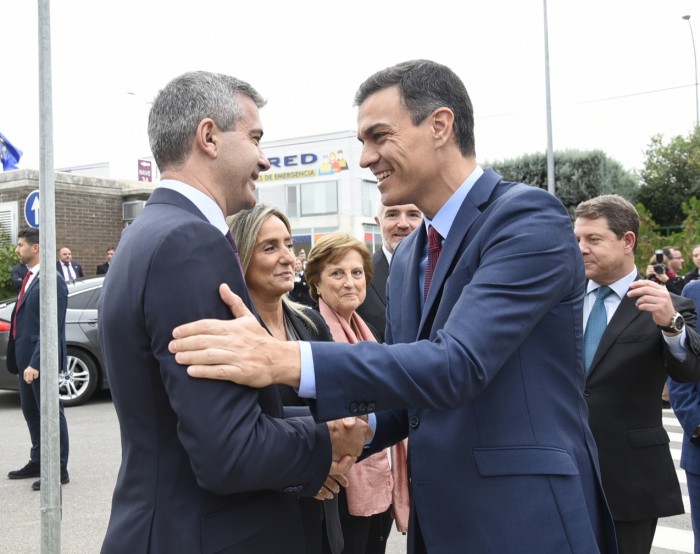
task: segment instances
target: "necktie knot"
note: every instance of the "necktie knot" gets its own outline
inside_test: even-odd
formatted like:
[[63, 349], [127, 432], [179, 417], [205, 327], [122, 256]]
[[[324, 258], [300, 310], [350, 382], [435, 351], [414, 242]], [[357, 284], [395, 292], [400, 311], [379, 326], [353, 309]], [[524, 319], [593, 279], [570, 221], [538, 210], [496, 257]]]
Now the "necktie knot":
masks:
[[441, 249], [441, 245], [442, 237], [437, 231], [434, 226], [431, 225], [429, 229], [428, 238], [428, 248], [429, 252], [439, 251]]
[[608, 286], [604, 285], [599, 287], [596, 291], [596, 300], [600, 299], [603, 300], [613, 292], [613, 289]]

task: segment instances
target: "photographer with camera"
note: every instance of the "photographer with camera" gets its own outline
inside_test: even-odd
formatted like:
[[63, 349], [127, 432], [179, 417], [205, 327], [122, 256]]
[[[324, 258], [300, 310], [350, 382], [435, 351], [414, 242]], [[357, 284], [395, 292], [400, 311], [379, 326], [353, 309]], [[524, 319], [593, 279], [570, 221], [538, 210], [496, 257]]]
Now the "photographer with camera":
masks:
[[646, 275], [649, 280], [656, 282], [665, 286], [670, 293], [680, 295], [684, 285], [683, 279], [678, 274], [683, 265], [683, 259], [681, 251], [678, 247], [671, 246], [661, 249], [657, 249], [654, 255], [650, 260], [650, 264], [647, 268]]

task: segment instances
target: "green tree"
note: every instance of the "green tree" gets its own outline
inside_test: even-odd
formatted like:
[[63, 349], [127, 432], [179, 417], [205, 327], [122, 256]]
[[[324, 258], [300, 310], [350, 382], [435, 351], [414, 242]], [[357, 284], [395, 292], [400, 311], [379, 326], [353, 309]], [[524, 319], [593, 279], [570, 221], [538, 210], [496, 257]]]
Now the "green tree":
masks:
[[700, 127], [696, 127], [687, 137], [675, 136], [665, 145], [662, 135], [655, 135], [648, 146], [644, 167], [639, 174], [641, 183], [637, 198], [649, 211], [658, 224], [662, 226], [677, 226], [682, 224], [684, 220], [683, 203], [693, 197], [700, 198]]
[[676, 246], [680, 248], [685, 258], [685, 264], [681, 271], [682, 275], [694, 268], [691, 257], [692, 247], [700, 243], [700, 200], [693, 197], [687, 202], [682, 204], [681, 208], [685, 218], [679, 231], [672, 234], [662, 234], [656, 222], [643, 204], [639, 203], [636, 207], [640, 215], [640, 230], [637, 243], [638, 247], [635, 259], [638, 269], [643, 273], [656, 249], [668, 246]]
[[12, 267], [18, 263], [18, 258], [15, 252], [15, 246], [7, 233], [0, 232], [0, 300], [10, 298], [16, 295], [12, 289], [11, 278]]
[[[581, 202], [602, 194], [616, 193], [635, 203], [638, 188], [635, 176], [623, 168], [620, 163], [610, 158], [600, 150], [586, 151], [569, 150], [554, 153], [555, 170], [555, 193], [572, 215], [577, 205]], [[546, 189], [547, 185], [546, 155], [542, 153], [526, 155], [516, 159], [494, 162], [489, 165], [507, 180], [523, 182]]]

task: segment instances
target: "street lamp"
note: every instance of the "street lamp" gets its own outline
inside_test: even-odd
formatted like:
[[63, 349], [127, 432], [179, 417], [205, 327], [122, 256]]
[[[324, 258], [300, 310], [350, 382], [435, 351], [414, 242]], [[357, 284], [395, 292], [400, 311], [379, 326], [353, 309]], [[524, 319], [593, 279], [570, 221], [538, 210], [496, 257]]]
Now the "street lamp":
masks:
[[544, 42], [545, 64], [546, 105], [547, 131], [547, 150], [546, 154], [547, 170], [547, 189], [550, 194], [555, 194], [555, 173], [553, 147], [550, 85], [549, 52], [548, 37], [547, 6], [546, 0], [543, 0], [544, 24]]
[[698, 99], [698, 79], [697, 60], [696, 51], [692, 26], [690, 22], [690, 15], [685, 15], [681, 17], [688, 22], [692, 41], [694, 58], [695, 80], [696, 109], [696, 128], [700, 122], [700, 103]]

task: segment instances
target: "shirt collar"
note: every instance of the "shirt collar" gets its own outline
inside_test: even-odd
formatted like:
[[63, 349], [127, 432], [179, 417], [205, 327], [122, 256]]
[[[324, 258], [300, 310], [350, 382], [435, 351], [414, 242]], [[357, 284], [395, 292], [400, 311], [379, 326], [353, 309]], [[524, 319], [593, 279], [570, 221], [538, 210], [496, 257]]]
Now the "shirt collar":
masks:
[[[614, 283], [608, 285], [614, 292], [618, 298], [622, 299], [629, 289], [632, 282], [636, 280], [638, 274], [638, 270], [635, 266], [632, 271], [627, 275]], [[601, 285], [590, 279], [588, 282], [586, 294], [594, 293]]]
[[465, 199], [475, 183], [484, 173], [483, 169], [477, 165], [467, 178], [440, 209], [432, 220], [424, 217], [425, 228], [427, 233], [430, 226], [434, 226], [437, 231], [443, 239], [446, 239], [459, 210]]
[[218, 229], [225, 235], [229, 230], [225, 220], [223, 212], [213, 199], [197, 189], [189, 185], [182, 182], [170, 179], [161, 180], [158, 188], [163, 188], [175, 191], [184, 196], [189, 200], [200, 210], [210, 223]]

